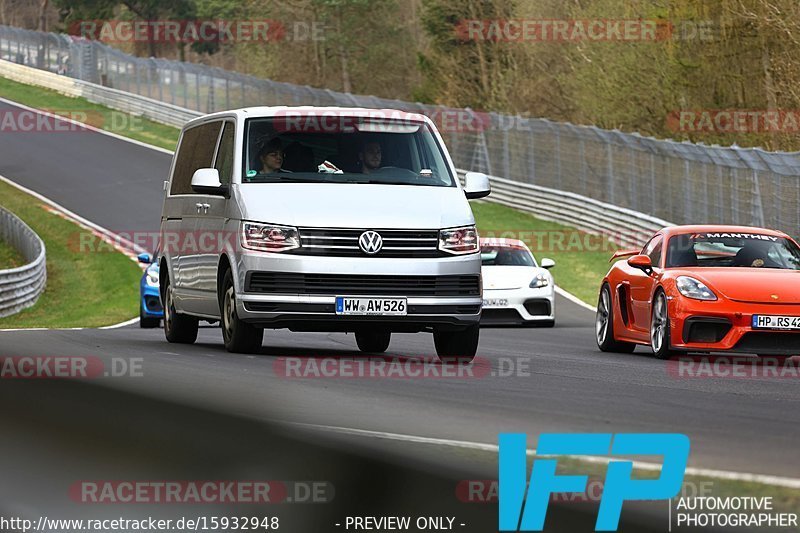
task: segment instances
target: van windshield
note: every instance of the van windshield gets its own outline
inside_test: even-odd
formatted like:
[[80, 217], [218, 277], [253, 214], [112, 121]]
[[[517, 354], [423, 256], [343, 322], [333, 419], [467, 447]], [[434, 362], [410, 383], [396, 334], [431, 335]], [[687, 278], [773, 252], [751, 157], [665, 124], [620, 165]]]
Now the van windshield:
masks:
[[294, 113], [290, 115], [247, 120], [245, 128], [242, 183], [304, 182], [323, 182], [369, 184], [387, 184], [455, 187], [456, 183], [437, 140], [430, 128], [423, 122], [399, 119], [345, 116], [338, 114], [308, 114]]

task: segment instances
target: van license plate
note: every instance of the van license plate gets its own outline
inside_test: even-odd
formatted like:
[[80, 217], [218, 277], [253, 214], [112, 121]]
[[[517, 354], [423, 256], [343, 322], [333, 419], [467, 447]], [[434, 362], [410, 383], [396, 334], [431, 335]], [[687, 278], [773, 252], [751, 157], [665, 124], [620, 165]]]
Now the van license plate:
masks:
[[342, 297], [336, 297], [336, 315], [360, 315], [389, 316], [403, 316], [407, 315], [407, 303], [406, 298], [364, 298]]

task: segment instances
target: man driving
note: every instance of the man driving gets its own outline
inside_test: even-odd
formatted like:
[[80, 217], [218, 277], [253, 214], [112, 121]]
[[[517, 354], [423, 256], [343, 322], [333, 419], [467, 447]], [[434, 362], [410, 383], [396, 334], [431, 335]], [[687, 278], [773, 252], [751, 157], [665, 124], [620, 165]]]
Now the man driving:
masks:
[[370, 141], [363, 144], [359, 154], [359, 159], [361, 166], [361, 173], [368, 174], [380, 168], [382, 159], [382, 152], [380, 143], [376, 141]]

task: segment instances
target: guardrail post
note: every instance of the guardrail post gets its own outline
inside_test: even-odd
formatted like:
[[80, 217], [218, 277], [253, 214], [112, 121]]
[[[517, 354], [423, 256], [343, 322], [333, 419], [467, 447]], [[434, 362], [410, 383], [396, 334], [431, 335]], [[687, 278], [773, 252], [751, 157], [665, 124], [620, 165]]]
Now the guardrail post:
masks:
[[752, 209], [752, 213], [753, 225], [761, 227], [765, 225], [761, 191], [759, 174], [757, 170], [753, 168], [752, 175], [753, 192]]
[[608, 199], [609, 203], [615, 203], [615, 190], [614, 167], [614, 162], [612, 149], [613, 145], [610, 141], [606, 141], [607, 165], [607, 175], [608, 191], [609, 197]]
[[560, 127], [557, 125], [555, 126], [556, 148], [555, 153], [557, 168], [556, 166], [557, 183], [561, 184], [563, 183], [562, 170], [561, 143]]
[[657, 208], [656, 197], [657, 199], [656, 190], [656, 182], [655, 159], [655, 154], [651, 152], [650, 155], [650, 194], [651, 206], [650, 211], [652, 214], [656, 214]]
[[731, 198], [732, 222], [736, 224], [741, 224], [742, 222], [739, 212], [739, 206], [738, 187], [739, 183], [738, 168], [734, 167], [732, 171]]
[[686, 220], [693, 220], [694, 204], [694, 197], [692, 194], [692, 183], [690, 169], [688, 160], [684, 160], [684, 183], [682, 189], [683, 189], [685, 216]]

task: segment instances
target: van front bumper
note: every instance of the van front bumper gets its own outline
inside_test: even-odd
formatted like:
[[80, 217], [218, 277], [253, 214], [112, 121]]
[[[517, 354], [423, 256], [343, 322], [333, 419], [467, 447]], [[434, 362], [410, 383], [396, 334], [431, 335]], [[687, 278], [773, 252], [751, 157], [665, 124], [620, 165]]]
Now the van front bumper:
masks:
[[[391, 330], [412, 332], [433, 329], [460, 329], [479, 323], [481, 312], [480, 254], [428, 259], [383, 259], [376, 257], [352, 258], [295, 256], [288, 254], [241, 254], [237, 270], [237, 313], [242, 320], [267, 328], [286, 328], [302, 331], [354, 331], [378, 324]], [[406, 298], [407, 316], [368, 316], [336, 315], [335, 300], [339, 297]]]

